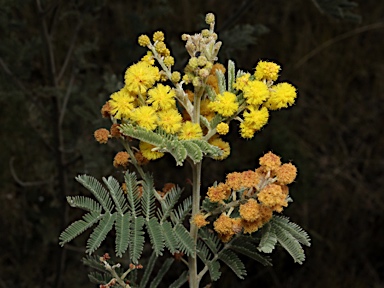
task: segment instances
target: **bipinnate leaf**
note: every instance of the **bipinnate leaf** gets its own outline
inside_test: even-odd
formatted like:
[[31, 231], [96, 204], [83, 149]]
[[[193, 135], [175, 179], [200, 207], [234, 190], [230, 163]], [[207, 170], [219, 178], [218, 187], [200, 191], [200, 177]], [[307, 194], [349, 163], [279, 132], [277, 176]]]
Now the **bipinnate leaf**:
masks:
[[188, 278], [188, 274], [187, 271], [184, 271], [179, 277], [179, 278], [172, 283], [169, 287], [170, 288], [178, 288], [182, 287], [183, 284], [187, 282]]
[[139, 126], [134, 126], [131, 124], [121, 124], [120, 126], [120, 130], [122, 134], [139, 140], [153, 145], [157, 147], [163, 147], [164, 138], [156, 133], [148, 130]]
[[121, 215], [123, 215], [126, 211], [128, 207], [128, 206], [125, 199], [123, 191], [121, 188], [120, 183], [114, 178], [110, 176], [110, 177], [107, 178], [109, 179], [103, 178], [103, 180], [107, 187], [114, 202], [117, 212]]
[[218, 86], [220, 94], [222, 94], [227, 90], [226, 87], [226, 80], [224, 75], [222, 71], [218, 69], [216, 71], [216, 75], [218, 82]]
[[209, 248], [214, 254], [217, 254], [219, 250], [220, 250], [222, 245], [220, 240], [214, 233], [209, 231], [206, 227], [199, 229], [198, 232], [200, 238]]
[[175, 233], [170, 222], [166, 221], [164, 221], [161, 226], [163, 230], [163, 234], [165, 243], [166, 248], [167, 247], [171, 254], [173, 254], [177, 252], [178, 242], [177, 237], [176, 239]]
[[192, 160], [195, 164], [199, 162], [203, 159], [203, 153], [199, 146], [191, 141], [185, 140], [184, 141], [180, 141], [182, 145], [183, 145], [187, 152], [188, 157]]
[[154, 188], [153, 178], [150, 174], [145, 174], [144, 178], [143, 189], [143, 193], [141, 199], [142, 209], [144, 216], [145, 217], [147, 221], [152, 217], [153, 217], [155, 210], [155, 198], [154, 193], [156, 193], [155, 189]]
[[231, 269], [240, 279], [244, 279], [244, 277], [247, 274], [244, 265], [237, 255], [233, 252], [227, 249], [226, 250], [222, 250], [218, 255], [219, 255], [219, 259], [224, 262], [227, 266], [231, 268]]
[[155, 278], [154, 278], [150, 284], [150, 288], [154, 288], [158, 287], [165, 274], [167, 273], [174, 261], [174, 259], [172, 258], [167, 258], [162, 265], [160, 269], [157, 273]]
[[228, 74], [228, 91], [232, 93], [234, 93], [233, 85], [235, 80], [235, 63], [231, 60], [229, 60], [228, 63], [227, 76]]
[[80, 220], [76, 221], [66, 228], [61, 234], [59, 238], [60, 242], [59, 244], [62, 246], [66, 243], [72, 240], [83, 232], [91, 227], [100, 220], [102, 216], [101, 216], [99, 211], [94, 211], [84, 215], [82, 220]]
[[115, 249], [117, 257], [122, 257], [128, 248], [130, 231], [131, 221], [131, 215], [129, 212], [123, 215], [122, 215], [118, 213], [116, 216], [116, 221], [115, 225], [116, 233], [116, 245]]
[[102, 206], [105, 211], [110, 213], [112, 212], [113, 204], [108, 192], [101, 184], [98, 180], [91, 176], [85, 175], [80, 175], [75, 178], [75, 179], [91, 192]]
[[70, 206], [76, 208], [80, 208], [87, 211], [92, 212], [96, 212], [96, 211], [100, 213], [102, 211], [102, 207], [97, 202], [92, 199], [88, 197], [82, 196], [67, 196], [66, 199]]
[[144, 235], [143, 226], [145, 222], [145, 219], [141, 216], [139, 216], [132, 219], [132, 223], [130, 233], [130, 240], [129, 251], [131, 259], [134, 264], [138, 264], [138, 262], [140, 258], [144, 247], [145, 239]]
[[180, 205], [179, 203], [177, 210], [172, 211], [171, 215], [171, 219], [175, 226], [179, 223], [181, 223], [188, 214], [192, 208], [192, 199], [190, 196], [184, 200]]
[[270, 223], [266, 223], [261, 230], [261, 234], [262, 234], [259, 245], [258, 245], [257, 249], [261, 252], [267, 253], [271, 253], [274, 249], [277, 242], [277, 239], [275, 233], [271, 224]]
[[230, 245], [230, 249], [238, 253], [240, 253], [259, 262], [260, 263], [265, 266], [272, 266], [272, 264], [269, 258], [262, 255], [257, 252], [257, 246], [252, 243], [251, 236], [241, 236], [232, 241]]
[[189, 233], [183, 225], [179, 224], [178, 224], [173, 228], [175, 233], [175, 234], [177, 241], [178, 239], [178, 244], [179, 250], [188, 256], [194, 253], [194, 243], [192, 238]]
[[146, 222], [147, 224], [147, 229], [153, 249], [156, 254], [156, 256], [158, 256], [162, 255], [162, 252], [164, 248], [164, 239], [161, 227], [157, 219], [158, 218], [151, 218], [150, 220]]
[[132, 214], [133, 217], [137, 217], [141, 211], [139, 203], [140, 203], [140, 198], [138, 194], [138, 185], [136, 175], [134, 172], [130, 173], [127, 171], [124, 176], [127, 191], [126, 195], [128, 202], [129, 209]]
[[289, 221], [289, 218], [282, 216], [274, 216], [271, 221], [271, 223], [274, 227], [279, 226], [284, 229], [288, 231], [294, 238], [302, 244], [307, 246], [311, 246], [310, 239], [310, 238], [306, 231], [303, 230], [300, 226], [295, 223]]
[[98, 225], [94, 230], [90, 236], [87, 242], [86, 249], [87, 247], [86, 253], [92, 254], [93, 252], [97, 250], [106, 237], [113, 227], [116, 218], [116, 214], [105, 213], [102, 218]]
[[140, 287], [146, 287], [147, 284], [149, 280], [149, 278], [152, 272], [156, 261], [158, 257], [157, 256], [155, 252], [156, 251], [153, 251], [149, 259], [147, 264], [144, 267], [144, 273], [140, 283]]
[[208, 270], [210, 274], [210, 277], [212, 281], [217, 281], [220, 277], [221, 276], [220, 265], [219, 261], [209, 261], [207, 264]]
[[179, 199], [183, 190], [181, 189], [177, 186], [175, 186], [169, 191], [167, 193], [161, 202], [162, 214], [160, 218], [161, 220], [159, 221], [165, 221], [170, 215], [172, 211], [172, 210]]

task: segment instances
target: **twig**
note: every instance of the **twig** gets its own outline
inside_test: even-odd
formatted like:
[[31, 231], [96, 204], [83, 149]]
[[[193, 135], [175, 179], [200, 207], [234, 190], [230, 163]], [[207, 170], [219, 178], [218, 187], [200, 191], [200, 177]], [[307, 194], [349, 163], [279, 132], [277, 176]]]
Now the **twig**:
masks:
[[27, 182], [21, 180], [16, 173], [15, 169], [13, 164], [15, 160], [15, 156], [10, 159], [9, 165], [11, 174], [16, 183], [23, 187], [27, 187], [44, 185], [50, 183], [52, 180], [53, 179], [41, 181]]
[[68, 86], [66, 92], [63, 102], [60, 112], [59, 123], [60, 128], [63, 122], [64, 116], [65, 114], [68, 101], [71, 94], [72, 89], [75, 76], [75, 73], [72, 73]]
[[74, 47], [77, 39], [78, 33], [83, 22], [80, 20], [77, 25], [76, 27], [73, 35], [71, 41], [67, 54], [59, 73], [57, 77], [58, 82], [60, 81], [64, 74], [69, 62], [71, 57], [73, 53]]
[[367, 25], [345, 33], [328, 40], [322, 44], [305, 55], [300, 59], [297, 62], [294, 66], [294, 69], [297, 69], [309, 60], [328, 47], [340, 41], [356, 35], [362, 33], [366, 32], [370, 30], [379, 29], [384, 27], [384, 22], [379, 22], [373, 24]]

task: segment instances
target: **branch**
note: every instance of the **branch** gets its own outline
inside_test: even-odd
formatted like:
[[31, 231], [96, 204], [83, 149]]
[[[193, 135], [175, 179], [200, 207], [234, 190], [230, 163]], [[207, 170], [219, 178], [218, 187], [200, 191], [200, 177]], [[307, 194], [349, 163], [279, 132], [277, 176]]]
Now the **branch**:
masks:
[[323, 50], [332, 45], [340, 41], [356, 35], [362, 33], [366, 32], [370, 30], [379, 29], [384, 27], [384, 22], [379, 22], [373, 24], [367, 25], [345, 33], [328, 40], [302, 57], [302, 58], [298, 60], [294, 67], [294, 70], [298, 68], [307, 62], [307, 61], [315, 56]]
[[16, 173], [15, 169], [13, 164], [15, 160], [15, 156], [10, 159], [9, 165], [11, 174], [16, 183], [18, 183], [20, 186], [25, 187], [38, 186], [47, 184], [51, 182], [52, 180], [53, 179], [41, 181], [27, 182], [20, 180], [20, 179]]
[[72, 73], [64, 98], [60, 113], [59, 122], [59, 126], [60, 128], [63, 122], [64, 116], [65, 114], [68, 101], [71, 94], [72, 89], [75, 76], [75, 73]]

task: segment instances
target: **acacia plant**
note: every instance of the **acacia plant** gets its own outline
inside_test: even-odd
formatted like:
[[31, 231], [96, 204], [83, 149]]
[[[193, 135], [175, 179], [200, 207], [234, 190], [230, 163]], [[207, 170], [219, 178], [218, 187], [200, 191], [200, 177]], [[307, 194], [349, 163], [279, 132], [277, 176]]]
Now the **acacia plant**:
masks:
[[[201, 170], [204, 157], [209, 157], [219, 161], [226, 159], [230, 153], [230, 145], [221, 138], [229, 132], [229, 122], [238, 120], [241, 137], [249, 139], [267, 123], [271, 111], [289, 107], [293, 104], [297, 95], [295, 87], [286, 82], [276, 83], [281, 66], [269, 61], [259, 61], [253, 74], [235, 69], [234, 61], [229, 61], [226, 68], [216, 60], [221, 44], [214, 30], [215, 20], [213, 13], [208, 13], [205, 20], [209, 27], [194, 35], [183, 34], [182, 39], [190, 57], [183, 73], [173, 71], [174, 59], [164, 41], [164, 33], [159, 31], [153, 33], [152, 42], [146, 34], [138, 37], [138, 43], [149, 50], [145, 56], [126, 70], [124, 87], [112, 94], [101, 110], [103, 116], [112, 119], [111, 129], [100, 128], [93, 134], [98, 142], [105, 143], [112, 138], [120, 142], [125, 150], [116, 154], [113, 165], [124, 170], [123, 184], [113, 177], [103, 178], [103, 184], [91, 176], [81, 175], [75, 178], [94, 195], [94, 199], [83, 196], [67, 197], [69, 204], [87, 211], [83, 218], [71, 224], [60, 236], [61, 246], [70, 241], [88, 229], [93, 229], [87, 242], [85, 264], [98, 270], [90, 273], [89, 278], [103, 287], [157, 287], [175, 261], [185, 264], [185, 271], [168, 287], [180, 287], [188, 281], [190, 287], [198, 287], [205, 275], [205, 282], [218, 280], [221, 276], [220, 265], [227, 265], [242, 280], [246, 275], [245, 266], [237, 254], [243, 254], [265, 265], [272, 265], [268, 255], [279, 244], [292, 256], [294, 262], [303, 263], [305, 256], [302, 245], [310, 246], [310, 240], [306, 232], [280, 213], [292, 201], [288, 192], [288, 185], [294, 181], [297, 171], [292, 163], [282, 164], [279, 156], [269, 152], [259, 159], [260, 166], [248, 171], [228, 173], [225, 183], [214, 183], [205, 191], [201, 191]], [[192, 169], [192, 191], [185, 190], [169, 182], [157, 191], [153, 176], [143, 169], [150, 162], [162, 157], [167, 153], [172, 155], [178, 165], [189, 164]], [[123, 259], [114, 263], [108, 253], [101, 256], [93, 255], [114, 227], [115, 233], [115, 256]], [[147, 261], [140, 260], [146, 241], [152, 246], [152, 254]], [[153, 273], [155, 262], [160, 258], [163, 263], [161, 269]]]

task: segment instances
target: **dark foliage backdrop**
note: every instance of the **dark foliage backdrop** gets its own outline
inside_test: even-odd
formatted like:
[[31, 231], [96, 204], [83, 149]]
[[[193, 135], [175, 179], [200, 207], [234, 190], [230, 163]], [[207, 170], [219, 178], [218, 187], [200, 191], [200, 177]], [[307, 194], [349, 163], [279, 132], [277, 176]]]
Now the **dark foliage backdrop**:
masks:
[[[166, 40], [181, 68], [187, 59], [180, 40], [181, 33], [197, 31], [204, 23], [203, 18], [206, 12], [214, 12], [217, 17], [217, 31], [224, 42], [220, 62], [225, 63], [229, 56], [243, 69], [252, 69], [259, 59], [272, 59], [283, 65], [281, 79], [290, 79], [299, 89], [299, 99], [293, 108], [273, 114], [269, 125], [251, 141], [240, 140], [235, 126], [231, 128], [232, 155], [226, 162], [206, 162], [203, 187], [222, 180], [229, 171], [253, 168], [259, 156], [270, 149], [283, 157], [284, 162], [291, 160], [299, 167], [299, 176], [291, 191], [295, 201], [285, 213], [309, 232], [313, 240], [312, 248], [306, 249], [307, 259], [303, 266], [294, 264], [283, 251], [275, 251], [273, 268], [265, 268], [253, 262], [247, 263], [248, 278], [240, 283], [229, 270], [214, 287], [384, 287], [384, 214], [383, 148], [384, 58], [384, 1], [359, 1], [359, 7], [345, 11], [345, 19], [337, 19], [339, 11], [326, 8], [332, 2], [345, 4], [349, 1], [269, 1], [167, 0], [125, 1], [89, 0], [71, 1], [49, 0], [0, 0], [0, 111], [1, 115], [0, 184], [0, 287], [95, 287], [87, 281], [87, 269], [80, 264], [84, 253], [85, 238], [81, 238], [61, 249], [58, 245], [58, 235], [69, 222], [80, 215], [65, 203], [65, 195], [85, 193], [73, 179], [77, 174], [88, 173], [98, 177], [114, 174], [119, 176], [111, 164], [114, 153], [119, 150], [118, 145], [101, 146], [92, 139], [94, 129], [109, 125], [99, 116], [100, 107], [120, 85], [125, 68], [146, 52], [136, 44], [137, 35], [151, 33], [159, 29], [166, 31]], [[166, 165], [173, 165], [172, 160], [155, 163], [151, 168], [161, 183], [171, 181], [186, 185], [188, 176], [186, 168], [178, 172], [179, 178], [174, 180], [175, 170], [167, 170]]]

